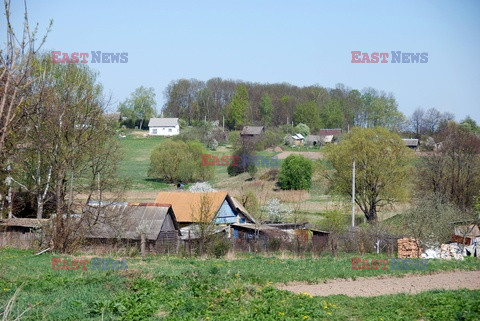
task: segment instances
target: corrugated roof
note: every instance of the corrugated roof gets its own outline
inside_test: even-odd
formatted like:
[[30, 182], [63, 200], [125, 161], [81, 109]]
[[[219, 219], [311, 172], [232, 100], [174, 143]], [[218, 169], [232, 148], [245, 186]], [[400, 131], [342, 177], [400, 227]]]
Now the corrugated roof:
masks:
[[241, 135], [259, 135], [263, 133], [264, 129], [264, 127], [262, 126], [244, 126], [242, 130]]
[[[170, 205], [160, 204], [153, 204], [137, 206], [124, 204], [116, 204], [102, 207], [95, 223], [92, 221], [96, 216], [86, 223], [90, 225], [86, 237], [89, 238], [101, 238], [140, 239], [140, 232], [144, 230], [147, 240], [155, 240], [157, 239], [170, 208]], [[95, 213], [97, 207], [93, 206], [89, 206], [90, 213]], [[175, 215], [171, 215], [175, 225]]]
[[151, 118], [148, 125], [150, 127], [175, 127], [177, 124], [178, 126], [178, 118]]
[[200, 222], [200, 213], [199, 209], [203, 196], [206, 195], [211, 203], [210, 210], [207, 216], [208, 221], [212, 220], [227, 196], [227, 192], [219, 192], [197, 193], [188, 192], [159, 192], [155, 201], [157, 203], [166, 203], [171, 204], [178, 222], [188, 223], [193, 222]]

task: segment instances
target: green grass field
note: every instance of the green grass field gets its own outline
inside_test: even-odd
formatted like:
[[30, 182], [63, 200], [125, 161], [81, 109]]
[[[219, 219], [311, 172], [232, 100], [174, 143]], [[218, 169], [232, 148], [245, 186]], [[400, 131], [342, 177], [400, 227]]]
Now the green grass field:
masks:
[[[6, 249], [0, 251], [0, 313], [19, 286], [23, 284], [8, 320], [13, 320], [31, 305], [32, 309], [23, 316], [22, 320], [308, 320], [423, 320], [427, 321], [480, 320], [480, 291], [459, 290], [455, 291], [430, 291], [415, 295], [400, 294], [369, 298], [352, 298], [341, 295], [326, 297], [313, 297], [307, 293], [298, 295], [276, 289], [273, 284], [294, 281], [321, 282], [326, 279], [406, 273], [402, 271], [352, 271], [350, 256], [292, 259], [258, 256], [244, 256], [234, 260], [185, 258], [162, 256], [152, 256], [143, 261], [137, 258], [128, 258], [128, 270], [124, 271], [51, 271], [51, 258], [61, 256], [52, 254], [36, 256], [30, 251]], [[465, 261], [436, 261], [428, 263], [430, 271], [459, 269], [480, 270], [480, 262], [467, 257]]]
[[120, 177], [127, 178], [131, 184], [130, 187], [131, 190], [144, 190], [153, 189], [155, 190], [167, 188], [169, 185], [165, 183], [156, 181], [148, 178], [147, 174], [150, 162], [150, 157], [151, 151], [162, 143], [160, 142], [166, 138], [160, 137], [144, 137], [140, 135], [135, 135], [130, 132], [125, 138], [119, 138], [119, 142], [123, 158], [119, 165], [119, 169], [118, 172]]

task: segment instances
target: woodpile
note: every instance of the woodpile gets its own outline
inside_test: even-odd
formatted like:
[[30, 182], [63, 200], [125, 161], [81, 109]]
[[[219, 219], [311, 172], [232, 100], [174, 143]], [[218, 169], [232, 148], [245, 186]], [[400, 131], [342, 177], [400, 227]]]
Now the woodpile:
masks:
[[417, 244], [414, 238], [403, 238], [397, 240], [398, 248], [398, 258], [418, 258], [420, 255], [422, 251], [421, 250], [419, 251]]
[[457, 244], [442, 244], [440, 250], [440, 258], [443, 259], [449, 260], [453, 259], [458, 260], [462, 260], [464, 259], [461, 252], [462, 252], [460, 248]]

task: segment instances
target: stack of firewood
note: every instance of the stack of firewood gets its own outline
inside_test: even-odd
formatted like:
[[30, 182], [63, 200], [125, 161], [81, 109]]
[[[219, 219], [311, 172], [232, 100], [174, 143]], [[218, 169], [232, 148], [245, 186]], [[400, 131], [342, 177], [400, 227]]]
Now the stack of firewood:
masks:
[[403, 238], [397, 240], [398, 248], [398, 258], [418, 258], [422, 251], [418, 251], [418, 247], [416, 242], [415, 239], [411, 238]]

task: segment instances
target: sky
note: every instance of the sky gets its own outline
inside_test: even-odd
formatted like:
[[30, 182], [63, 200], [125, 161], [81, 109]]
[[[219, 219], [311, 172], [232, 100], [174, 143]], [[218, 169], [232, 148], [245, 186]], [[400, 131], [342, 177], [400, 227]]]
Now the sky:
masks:
[[[480, 1], [299, 1], [108, 1], [36, 1], [27, 2], [30, 22], [39, 23], [39, 33], [43, 34], [52, 18], [53, 26], [42, 49], [69, 53], [97, 51], [128, 54], [128, 63], [91, 63], [90, 59], [88, 65], [98, 72], [106, 94], [112, 96], [111, 111], [139, 86], [154, 87], [159, 111], [165, 102], [164, 90], [171, 81], [183, 78], [194, 78], [205, 81], [214, 77], [263, 83], [285, 82], [299, 86], [318, 85], [333, 89], [339, 82], [355, 90], [371, 87], [394, 95], [401, 111], [408, 117], [417, 107], [428, 108], [434, 107], [441, 111], [454, 113], [458, 122], [469, 115], [480, 123]], [[400, 51], [407, 53], [428, 53], [428, 63], [390, 63], [358, 63], [352, 63], [352, 50], [366, 53]], [[12, 0], [12, 17], [17, 27], [23, 16], [23, 1]], [[5, 30], [5, 19], [1, 18], [0, 31]]]

